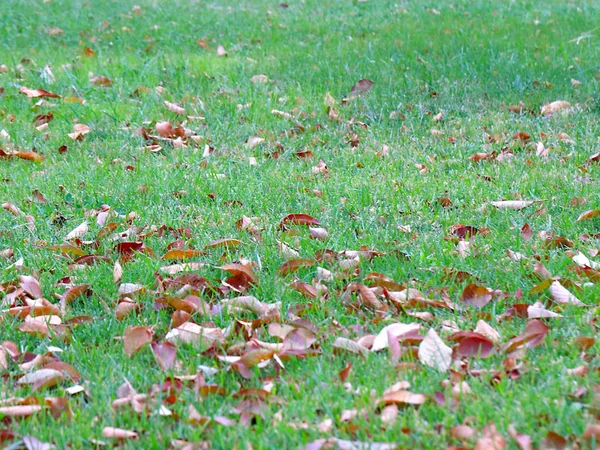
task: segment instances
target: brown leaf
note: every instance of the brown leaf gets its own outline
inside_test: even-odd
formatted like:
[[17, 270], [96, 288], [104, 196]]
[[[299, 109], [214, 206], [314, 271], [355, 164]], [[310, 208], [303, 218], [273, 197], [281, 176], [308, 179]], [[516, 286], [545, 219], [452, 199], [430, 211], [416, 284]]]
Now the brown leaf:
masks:
[[475, 433], [474, 429], [467, 425], [460, 425], [453, 427], [450, 431], [450, 435], [454, 438], [460, 440], [468, 440], [474, 437]]
[[130, 357], [132, 356], [144, 346], [152, 341], [153, 332], [150, 327], [144, 326], [133, 326], [127, 328], [125, 332], [124, 339], [124, 350], [126, 354]]
[[349, 360], [346, 364], [346, 366], [339, 372], [339, 376], [340, 380], [342, 383], [346, 381], [350, 373], [352, 368], [352, 365]]
[[159, 343], [154, 341], [151, 345], [151, 349], [153, 354], [162, 370], [166, 371], [174, 365], [176, 357], [177, 347], [173, 343], [167, 342]]
[[361, 79], [351, 88], [350, 93], [354, 95], [356, 95], [366, 93], [370, 91], [374, 83], [371, 80], [367, 79]]
[[452, 360], [452, 349], [444, 343], [434, 329], [430, 329], [425, 337], [419, 346], [418, 355], [420, 362], [426, 365], [434, 368], [440, 371], [447, 371], [450, 367]]
[[45, 97], [52, 98], [60, 98], [60, 96], [54, 93], [47, 91], [43, 89], [31, 89], [24, 86], [20, 88], [19, 93], [24, 94], [28, 97], [31, 98], [41, 98]]
[[279, 227], [281, 229], [286, 229], [288, 225], [296, 225], [317, 226], [317, 227], [321, 225], [321, 222], [309, 215], [299, 213], [301, 214], [290, 214], [284, 217], [281, 221]]
[[23, 152], [25, 151], [18, 151], [14, 153], [16, 157], [34, 162], [41, 162], [45, 160], [45, 156], [42, 155], [38, 153], [31, 151]]
[[157, 122], [155, 126], [156, 132], [157, 132], [159, 136], [167, 138], [172, 138], [176, 137], [176, 132], [172, 125], [168, 122], [164, 121], [160, 122]]
[[231, 238], [222, 238], [224, 239], [219, 239], [211, 242], [207, 244], [204, 248], [204, 250], [211, 248], [231, 248], [236, 247], [242, 244], [243, 244], [243, 242], [237, 239]]
[[111, 79], [105, 76], [94, 76], [89, 79], [91, 85], [108, 87], [112, 85], [112, 83]]
[[77, 298], [83, 295], [89, 295], [91, 291], [89, 284], [81, 284], [68, 289], [61, 297], [61, 306], [64, 307], [72, 302]]
[[521, 235], [522, 239], [526, 242], [530, 240], [533, 236], [533, 232], [530, 226], [527, 223], [522, 226], [521, 231]]
[[492, 299], [492, 293], [488, 288], [474, 284], [470, 284], [464, 288], [461, 299], [463, 303], [480, 308], [481, 308], [488, 304]]
[[508, 341], [506, 347], [506, 351], [510, 352], [524, 345], [527, 348], [533, 348], [541, 344], [546, 336], [549, 332], [550, 328], [544, 324], [541, 320], [535, 319], [528, 322], [524, 331], [518, 336]]
[[298, 258], [296, 259], [292, 259], [285, 262], [279, 266], [278, 271], [279, 275], [284, 276], [297, 271], [302, 268], [312, 267], [317, 261], [310, 259], [306, 259]]
[[576, 221], [578, 221], [577, 222], [594, 218], [600, 216], [600, 210], [596, 209], [592, 209], [594, 210], [589, 210], [584, 212], [580, 214]]
[[347, 351], [356, 354], [360, 354], [364, 356], [368, 354], [368, 349], [360, 344], [347, 338], [341, 337], [337, 337], [331, 346], [335, 349]]
[[115, 262], [113, 270], [113, 281], [115, 284], [119, 284], [122, 278], [123, 274], [123, 269], [118, 259]]
[[300, 281], [296, 281], [292, 283], [289, 286], [301, 293], [306, 297], [312, 299], [316, 299], [318, 296], [318, 292], [316, 287], [308, 283]]
[[253, 285], [258, 285], [259, 280], [257, 276], [250, 265], [241, 264], [237, 263], [230, 263], [216, 268], [226, 271], [235, 276], [244, 275]]
[[172, 249], [167, 252], [160, 260], [174, 260], [187, 259], [197, 257], [205, 254], [201, 250], [188, 249]]

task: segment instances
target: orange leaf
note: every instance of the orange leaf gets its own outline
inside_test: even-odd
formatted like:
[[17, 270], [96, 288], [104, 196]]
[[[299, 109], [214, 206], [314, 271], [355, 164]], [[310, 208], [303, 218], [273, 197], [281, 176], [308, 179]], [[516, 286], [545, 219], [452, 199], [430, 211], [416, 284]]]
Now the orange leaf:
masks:
[[474, 284], [470, 284], [464, 288], [461, 298], [462, 302], [476, 307], [481, 308], [492, 300], [492, 294], [488, 288]]
[[26, 152], [18, 151], [14, 153], [14, 156], [27, 160], [34, 162], [41, 162], [45, 160], [45, 156], [42, 155], [38, 153], [32, 151]]
[[211, 242], [207, 244], [204, 248], [204, 250], [211, 248], [218, 248], [225, 247], [229, 248], [232, 247], [236, 247], [242, 244], [243, 242], [237, 239], [231, 238], [222, 238], [224, 239], [219, 239]]
[[55, 98], [59, 98], [60, 96], [54, 93], [47, 91], [43, 89], [31, 89], [24, 86], [20, 88], [19, 93], [24, 94], [28, 97], [31, 98], [40, 98], [44, 97]]
[[189, 249], [174, 249], [169, 251], [160, 259], [165, 260], [170, 260], [187, 259], [200, 256], [205, 253], [199, 250]]
[[594, 218], [600, 216], [600, 210], [596, 209], [592, 209], [594, 210], [589, 210], [584, 212], [577, 218], [577, 222]]
[[297, 271], [302, 268], [310, 267], [314, 265], [315, 261], [311, 259], [303, 259], [299, 258], [297, 259], [292, 259], [287, 261], [280, 265], [278, 269], [278, 273], [282, 276], [284, 276]]
[[252, 284], [257, 285], [259, 281], [257, 276], [250, 265], [247, 265], [235, 263], [229, 263], [231, 264], [226, 264], [217, 268], [228, 272], [235, 276], [240, 275], [244, 275], [250, 280]]

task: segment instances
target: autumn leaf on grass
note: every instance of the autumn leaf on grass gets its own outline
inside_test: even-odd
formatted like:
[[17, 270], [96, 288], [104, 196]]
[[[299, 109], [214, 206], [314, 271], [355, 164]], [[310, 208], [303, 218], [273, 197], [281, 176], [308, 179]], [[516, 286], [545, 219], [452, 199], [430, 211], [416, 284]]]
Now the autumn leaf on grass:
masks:
[[222, 266], [217, 267], [217, 268], [228, 272], [234, 276], [243, 276], [247, 278], [251, 284], [258, 285], [259, 281], [257, 276], [250, 265], [235, 263], [230, 263]]
[[596, 209], [592, 209], [594, 210], [589, 210], [584, 212], [580, 214], [576, 221], [578, 221], [577, 222], [594, 218], [600, 216], [600, 210]]
[[561, 304], [570, 304], [581, 307], [588, 306], [582, 302], [574, 295], [570, 292], [558, 281], [553, 281], [549, 287], [550, 293], [555, 302]]
[[452, 349], [444, 343], [434, 329], [430, 329], [425, 337], [419, 346], [418, 355], [420, 362], [426, 365], [434, 368], [440, 371], [447, 371], [450, 367], [452, 360]]
[[172, 367], [175, 362], [177, 347], [173, 343], [169, 342], [157, 343], [159, 342], [153, 342], [151, 345], [151, 349], [154, 356], [162, 370], [165, 371]]
[[24, 94], [28, 97], [31, 98], [41, 98], [45, 97], [52, 98], [60, 98], [60, 96], [54, 93], [47, 91], [43, 89], [31, 89], [24, 86], [20, 88], [19, 93]]
[[168, 110], [175, 113], [176, 114], [181, 115], [185, 115], [186, 113], [185, 109], [178, 105], [167, 101], [162, 102]]
[[152, 341], [153, 333], [152, 329], [150, 327], [142, 326], [133, 326], [126, 329], [124, 337], [124, 350], [127, 355], [131, 357], [145, 345]]
[[508, 209], [519, 210], [527, 207], [537, 202], [535, 201], [497, 201], [489, 203], [493, 206], [499, 209]]
[[570, 103], [566, 101], [558, 100], [560, 101], [555, 101], [542, 106], [541, 111], [541, 115], [549, 116], [556, 113], [561, 112], [568, 112], [572, 109]]
[[116, 439], [117, 440], [136, 439], [139, 437], [138, 433], [134, 431], [117, 428], [111, 427], [105, 427], [102, 432], [102, 436], [106, 438]]
[[97, 75], [96, 76], [92, 76], [89, 80], [91, 84], [97, 86], [108, 87], [112, 85], [112, 83], [111, 79], [105, 76]]
[[420, 324], [414, 322], [409, 324], [401, 323], [396, 323], [388, 325], [382, 329], [374, 339], [371, 349], [372, 352], [376, 352], [389, 347], [389, 336], [393, 337], [397, 339], [403, 336], [416, 334], [420, 329]]
[[563, 317], [562, 315], [548, 310], [545, 308], [541, 302], [536, 302], [535, 304], [527, 306], [527, 318], [531, 319], [550, 318], [559, 318]]
[[488, 304], [492, 299], [492, 294], [491, 290], [485, 287], [474, 284], [470, 284], [464, 288], [461, 298], [462, 302], [476, 307], [481, 308]]
[[333, 349], [338, 351], [341, 350], [356, 354], [359, 354], [363, 356], [367, 355], [369, 350], [365, 347], [359, 343], [344, 337], [339, 337], [335, 339], [332, 345]]
[[286, 229], [290, 225], [296, 225], [315, 226], [317, 227], [321, 225], [321, 222], [310, 215], [300, 213], [298, 214], [290, 214], [286, 216], [280, 221], [279, 228], [282, 229]]
[[203, 250], [218, 248], [232, 248], [240, 246], [243, 242], [237, 239], [231, 238], [225, 238], [212, 241], [205, 246]]
[[33, 151], [18, 151], [14, 153], [13, 154], [13, 155], [19, 158], [30, 161], [38, 163], [43, 161], [45, 160], [45, 156]]
[[119, 287], [118, 292], [121, 297], [127, 296], [131, 296], [135, 294], [139, 294], [144, 293], [146, 289], [144, 285], [133, 283], [122, 283]]
[[185, 322], [168, 332], [164, 340], [171, 342], [172, 341], [178, 341], [195, 345], [202, 345], [207, 347], [215, 343], [222, 343], [226, 340], [220, 328], [215, 328], [201, 327], [201, 326], [191, 322]]
[[388, 405], [395, 404], [400, 406], [407, 405], [413, 405], [417, 406], [423, 404], [427, 399], [426, 395], [420, 394], [415, 394], [406, 390], [395, 390], [384, 394], [382, 398], [378, 400], [378, 404]]
[[262, 363], [267, 363], [274, 355], [276, 351], [269, 349], [260, 349], [256, 350], [252, 350], [246, 353], [238, 360], [232, 364], [232, 367], [240, 373], [245, 379], [251, 378], [251, 374], [250, 369], [256, 366], [261, 367]]
[[23, 385], [30, 385], [34, 391], [55, 386], [61, 382], [65, 377], [61, 371], [43, 368], [25, 375], [18, 380], [16, 384]]
[[187, 259], [200, 256], [206, 254], [202, 251], [193, 249], [173, 249], [164, 254], [161, 259], [164, 260], [174, 260]]
[[362, 94], [364, 94], [370, 91], [374, 83], [371, 80], [367, 79], [361, 79], [351, 88], [350, 92], [350, 96], [356, 96]]
[[80, 284], [82, 285], [77, 285], [70, 288], [61, 296], [60, 302], [63, 309], [77, 298], [83, 295], [89, 295], [91, 292], [89, 284]]
[[65, 238], [66, 240], [70, 240], [80, 238], [84, 236], [88, 231], [89, 227], [88, 228], [88, 223], [89, 222], [85, 221], [75, 228], [70, 232], [69, 232]]
[[42, 406], [35, 404], [28, 405], [22, 405], [6, 406], [0, 407], [0, 417], [20, 418], [27, 417], [42, 411]]
[[492, 341], [487, 337], [477, 332], [467, 331], [460, 331], [449, 337], [449, 339], [459, 343], [458, 348], [458, 355], [462, 357], [474, 357], [487, 358], [493, 353], [494, 345]]
[[535, 319], [528, 322], [524, 331], [519, 336], [515, 337], [508, 341], [505, 347], [507, 352], [511, 352], [524, 345], [527, 348], [533, 348], [541, 344], [548, 333], [550, 329], [545, 323], [537, 319]]
[[77, 141], [82, 140], [84, 136], [90, 132], [91, 128], [87, 125], [78, 123], [79, 124], [75, 124], [73, 128], [73, 132], [68, 134], [68, 135], [72, 140]]
[[298, 258], [296, 259], [292, 259], [285, 262], [279, 266], [278, 271], [279, 275], [284, 276], [297, 271], [302, 268], [312, 267], [317, 261], [310, 259], [306, 259]]

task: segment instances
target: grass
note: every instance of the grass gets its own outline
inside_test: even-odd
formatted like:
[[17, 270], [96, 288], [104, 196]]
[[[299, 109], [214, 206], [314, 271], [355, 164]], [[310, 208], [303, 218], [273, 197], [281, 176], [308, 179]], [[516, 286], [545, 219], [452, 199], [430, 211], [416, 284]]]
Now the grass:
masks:
[[[477, 433], [465, 446], [473, 446], [492, 421], [510, 448], [517, 448], [508, 431], [511, 424], [540, 447], [550, 430], [585, 449], [596, 445], [580, 437], [598, 417], [598, 343], [582, 353], [576, 338], [596, 336], [599, 287], [569, 269], [573, 263], [564, 248], [549, 248], [537, 234], [543, 231], [565, 237], [590, 258], [600, 250], [598, 218], [576, 222], [582, 211], [600, 209], [598, 190], [599, 165], [586, 162], [597, 150], [600, 130], [598, 2], [489, 2], [291, 1], [286, 9], [271, 1], [139, 1], [139, 11], [129, 2], [4, 0], [0, 13], [0, 61], [9, 71], [0, 75], [0, 126], [11, 138], [0, 140], [2, 150], [34, 150], [46, 157], [40, 164], [17, 158], [0, 159], [0, 200], [17, 205], [23, 215], [0, 214], [0, 250], [12, 248], [15, 256], [1, 262], [5, 310], [10, 306], [7, 284], [34, 271], [46, 298], [54, 302], [65, 289], [55, 283], [68, 275], [74, 284], [90, 284], [93, 295], [73, 301], [62, 319], [90, 315], [95, 321], [72, 327], [68, 341], [19, 332], [23, 320], [3, 313], [1, 340], [16, 342], [26, 360], [54, 345], [61, 348], [60, 359], [76, 367], [88, 394], [67, 395], [68, 382], [35, 392], [15, 383], [26, 371], [10, 360], [3, 374], [2, 397], [67, 397], [73, 417], [36, 414], [24, 420], [4, 419], [6, 427], [63, 448], [90, 448], [108, 426], [138, 431], [140, 439], [121, 443], [126, 448], [166, 448], [175, 437], [193, 442], [210, 441], [215, 448], [297, 448], [327, 436], [362, 442], [394, 442], [398, 447], [435, 449], [460, 444], [449, 431], [458, 424], [468, 423]], [[134, 212], [133, 225], [190, 229], [184, 246], [200, 248], [221, 237], [244, 241], [238, 248], [216, 248], [190, 260], [209, 262], [197, 273], [218, 284], [225, 274], [213, 267], [245, 258], [254, 261], [259, 283], [247, 292], [267, 303], [281, 302], [281, 323], [290, 323], [299, 307], [318, 330], [318, 356], [285, 360], [285, 370], [276, 371], [274, 362], [246, 379], [210, 354], [192, 345], [178, 344], [176, 366], [163, 373], [147, 345], [131, 358], [125, 355], [121, 338], [129, 326], [153, 326], [155, 341], [161, 341], [170, 329], [172, 309], [154, 309], [155, 272], [168, 263], [160, 259], [175, 238], [170, 232], [143, 239], [154, 254], [138, 254], [124, 266], [122, 282], [141, 283], [150, 290], [135, 299], [144, 308], [118, 322], [114, 315], [119, 286], [113, 282], [114, 241], [97, 237], [100, 227], [92, 216], [84, 252], [105, 255], [110, 259], [77, 271], [70, 260], [47, 247], [64, 242], [66, 234], [105, 204], [117, 213], [118, 232], [128, 230], [124, 216]], [[502, 335], [495, 354], [488, 359], [466, 358], [461, 371], [472, 392], [452, 399], [451, 389], [441, 385], [451, 375], [416, 362], [420, 370], [399, 371], [386, 351], [364, 357], [332, 349], [335, 337], [374, 334], [393, 322], [421, 322], [422, 334], [433, 327], [450, 346], [441, 323], [453, 319], [461, 330], [472, 330], [482, 317]], [[349, 308], [342, 295], [349, 282], [360, 282], [373, 271], [428, 293], [444, 287], [456, 310], [426, 308], [434, 317], [428, 324], [391, 307], [383, 317], [363, 306]], [[276, 270], [286, 259], [277, 246], [283, 240], [305, 259], [326, 248], [338, 252], [366, 247], [383, 253], [371, 260], [362, 258], [357, 271], [327, 284], [330, 293], [326, 299], [307, 299], [288, 286], [296, 277], [311, 284], [317, 265], [281, 277]], [[219, 370], [206, 381], [226, 388], [227, 394], [199, 398], [190, 387], [179, 390], [168, 417], [156, 413], [163, 394], [142, 414], [110, 407], [125, 379], [141, 394], [171, 375], [193, 375], [202, 364]], [[565, 317], [545, 320], [550, 330], [542, 344], [518, 355], [520, 378], [473, 376], [474, 369], [501, 370], [507, 355], [501, 346], [526, 328], [526, 318], [498, 319], [512, 304], [540, 302]], [[261, 387], [271, 379], [273, 398], [249, 427], [189, 424], [188, 408], [191, 403], [204, 416], [240, 417], [230, 410], [241, 401], [233, 395], [242, 388]], [[134, 130], [167, 120], [176, 125], [183, 119], [164, 107], [164, 100], [184, 106], [188, 115], [205, 117], [186, 124], [201, 137], [183, 149], [164, 142], [162, 151], [151, 153]], [[376, 399], [397, 381], [409, 381], [410, 391], [428, 396], [423, 406], [402, 408], [394, 423], [382, 423]], [[540, 281], [532, 271], [536, 258], [589, 306], [556, 305], [548, 292], [529, 292]], [[458, 281], [444, 276], [449, 268], [470, 273], [480, 285], [509, 293], [479, 309], [460, 304], [463, 288], [474, 280]], [[303, 226], [297, 235], [284, 234], [277, 224], [289, 213], [306, 213], [318, 219], [330, 234], [325, 241], [311, 239]], [[489, 235], [472, 237], [470, 255], [459, 255], [456, 240], [445, 238], [456, 223], [490, 229]], [[212, 317], [195, 314], [193, 320], [224, 329], [257, 316], [224, 311]], [[576, 111], [547, 117], [538, 114], [542, 105], [557, 100], [570, 101]], [[540, 202], [521, 210], [495, 209], [489, 202], [520, 199]], [[259, 217], [260, 239], [235, 226], [242, 216]], [[18, 92], [22, 86], [47, 89], [63, 98], [32, 99]], [[373, 80], [371, 91], [342, 103], [358, 79]], [[509, 160], [470, 161], [475, 152], [513, 152]], [[34, 117], [51, 111], [55, 117], [44, 131], [35, 130]], [[216, 353], [232, 353], [232, 345], [244, 342], [243, 333], [233, 334]], [[77, 122], [92, 129], [78, 142], [67, 137]], [[113, 85], [104, 88], [90, 83], [90, 74], [109, 77]], [[537, 114], [514, 114], [505, 107], [521, 102]], [[332, 95], [339, 121], [327, 117], [326, 94]], [[365, 410], [364, 416], [342, 422], [342, 410]], [[530, 261], [512, 262], [506, 256], [507, 249], [525, 254]], [[350, 362], [353, 367], [345, 387], [337, 374]], [[263, 326], [255, 332], [262, 341], [277, 342]], [[517, 131], [531, 134], [531, 143], [523, 144], [512, 137]], [[528, 223], [535, 235], [525, 242], [519, 230]], [[546, 157], [536, 155], [536, 142], [552, 149]], [[294, 115], [293, 122], [270, 113], [274, 108]], [[323, 433], [316, 425], [332, 418], [332, 430]], [[327, 164], [328, 174], [312, 172], [321, 159]], [[567, 370], [583, 365], [590, 370], [581, 377]], [[46, 199], [45, 204], [29, 199], [36, 188]], [[265, 140], [254, 148], [245, 142], [255, 135]], [[435, 403], [435, 392], [444, 392], [446, 404]], [[354, 132], [361, 140], [355, 148], [347, 141]], [[265, 84], [250, 81], [260, 73], [269, 78]], [[312, 151], [312, 158], [297, 158], [297, 151]], [[323, 262], [322, 266], [339, 274], [339, 266]], [[24, 270], [8, 267], [22, 257]], [[35, 229], [27, 228], [26, 214], [35, 219]], [[443, 207], [437, 199], [450, 198], [453, 207]], [[219, 44], [229, 55], [216, 56]], [[43, 71], [50, 65], [54, 83]], [[219, 298], [205, 300], [217, 306]]]

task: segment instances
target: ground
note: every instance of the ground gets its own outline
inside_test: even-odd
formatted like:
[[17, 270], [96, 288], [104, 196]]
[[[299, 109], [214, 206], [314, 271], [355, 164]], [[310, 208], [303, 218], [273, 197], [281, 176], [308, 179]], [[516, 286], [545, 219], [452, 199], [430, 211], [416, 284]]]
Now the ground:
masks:
[[599, 161], [600, 5], [596, 2], [378, 1], [153, 1], [3, 0], [0, 12], [0, 213], [0, 307], [1, 443], [33, 447], [32, 437], [64, 449], [120, 444], [125, 448], [200, 448], [291, 448], [337, 446], [341, 448], [595, 448], [599, 438], [600, 384], [596, 317], [600, 295], [600, 230]]

